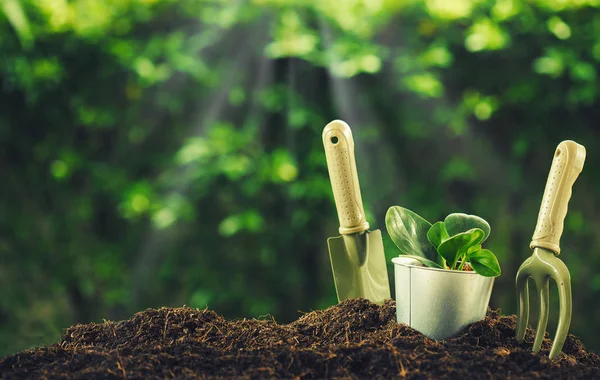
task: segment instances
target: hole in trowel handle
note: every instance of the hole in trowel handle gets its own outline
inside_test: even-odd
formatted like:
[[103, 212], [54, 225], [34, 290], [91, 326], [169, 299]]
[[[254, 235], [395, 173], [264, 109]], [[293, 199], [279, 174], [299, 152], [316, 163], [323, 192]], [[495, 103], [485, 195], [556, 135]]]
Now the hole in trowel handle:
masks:
[[331, 140], [332, 144], [337, 144], [339, 140], [337, 136], [333, 136], [332, 138], [331, 136]]

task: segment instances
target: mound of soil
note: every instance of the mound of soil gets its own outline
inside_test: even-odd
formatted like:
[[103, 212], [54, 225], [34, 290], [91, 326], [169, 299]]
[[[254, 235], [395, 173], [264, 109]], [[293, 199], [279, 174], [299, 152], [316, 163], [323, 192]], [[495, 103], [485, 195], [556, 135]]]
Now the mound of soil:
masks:
[[431, 340], [411, 328], [395, 322], [395, 303], [391, 300], [379, 306], [362, 299], [352, 299], [324, 310], [307, 313], [293, 323], [281, 325], [271, 320], [227, 320], [208, 309], [174, 308], [149, 309], [136, 314], [130, 320], [79, 325], [67, 329], [59, 343], [11, 355], [0, 361], [0, 372], [3, 378], [121, 378], [125, 379], [148, 378], [361, 378], [367, 379], [396, 377], [419, 378], [600, 378], [600, 357], [594, 353], [587, 353], [577, 337], [569, 335], [558, 359], [551, 361], [547, 356], [552, 343], [546, 336], [540, 354], [532, 354], [533, 331], [529, 330], [524, 343], [518, 344], [515, 338], [516, 316], [501, 316], [499, 311], [489, 310], [485, 320], [473, 324], [460, 336], [444, 341]]

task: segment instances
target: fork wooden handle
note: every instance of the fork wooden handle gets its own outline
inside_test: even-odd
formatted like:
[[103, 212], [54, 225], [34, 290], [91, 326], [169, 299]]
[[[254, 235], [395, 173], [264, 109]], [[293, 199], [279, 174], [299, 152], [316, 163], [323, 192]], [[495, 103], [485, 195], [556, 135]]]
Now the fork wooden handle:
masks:
[[564, 226], [564, 221], [568, 208], [568, 203], [572, 193], [572, 186], [583, 168], [586, 155], [585, 147], [573, 141], [568, 140], [560, 143], [556, 149], [543, 196], [536, 227], [532, 240], [530, 244], [530, 248], [540, 247], [548, 249], [558, 255], [560, 252], [560, 240]]
[[340, 224], [339, 233], [344, 235], [362, 232], [369, 229], [369, 224], [366, 220], [358, 178], [354, 152], [354, 143], [350, 127], [344, 122], [340, 120], [335, 120], [327, 124], [322, 135], [330, 178]]

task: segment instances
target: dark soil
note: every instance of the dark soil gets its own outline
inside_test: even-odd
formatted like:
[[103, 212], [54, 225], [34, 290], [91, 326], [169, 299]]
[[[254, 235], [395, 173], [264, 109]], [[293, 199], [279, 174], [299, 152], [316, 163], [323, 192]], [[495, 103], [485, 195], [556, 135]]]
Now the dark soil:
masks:
[[531, 353], [533, 331], [528, 331], [525, 342], [520, 344], [515, 341], [515, 316], [501, 316], [498, 311], [489, 310], [486, 320], [472, 324], [461, 336], [440, 342], [429, 339], [409, 327], [395, 322], [395, 305], [392, 300], [380, 307], [362, 299], [349, 300], [325, 310], [307, 313], [293, 323], [280, 325], [271, 320], [226, 320], [209, 309], [173, 308], [151, 309], [138, 313], [130, 320], [73, 326], [67, 329], [59, 343], [11, 355], [0, 361], [1, 378], [128, 378], [333, 378], [446, 378], [461, 379], [484, 378], [600, 378], [600, 356], [586, 352], [577, 337], [569, 335], [559, 358], [553, 361], [546, 358], [552, 343], [547, 337], [539, 354]]

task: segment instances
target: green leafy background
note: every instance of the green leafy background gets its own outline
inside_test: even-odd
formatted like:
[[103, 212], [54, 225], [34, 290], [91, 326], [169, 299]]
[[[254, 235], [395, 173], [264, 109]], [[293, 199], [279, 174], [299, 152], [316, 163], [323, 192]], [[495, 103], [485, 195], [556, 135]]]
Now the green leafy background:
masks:
[[[337, 235], [337, 221], [320, 134], [326, 123], [339, 117], [352, 125], [364, 202], [372, 227], [383, 229], [386, 209], [399, 204], [434, 222], [455, 211], [482, 216], [493, 228], [485, 246], [498, 255], [503, 274], [496, 279], [491, 305], [511, 314], [516, 312], [514, 278], [519, 264], [530, 254], [529, 245], [554, 149], [561, 140], [572, 139], [588, 147], [586, 166], [575, 185], [561, 243], [563, 259], [571, 271], [575, 299], [571, 332], [581, 336], [588, 349], [600, 350], [600, 219], [597, 215], [599, 191], [600, 101], [597, 73], [600, 68], [600, 3], [595, 0], [345, 0], [222, 0], [2, 0], [0, 10], [0, 355], [57, 341], [65, 328], [75, 323], [126, 318], [147, 307], [178, 306], [209, 307], [230, 318], [271, 315], [280, 323], [296, 319], [301, 311], [324, 308], [336, 302], [325, 238]], [[395, 255], [394, 244], [385, 236], [388, 259]], [[552, 302], [552, 316], [555, 324], [558, 304]]]

